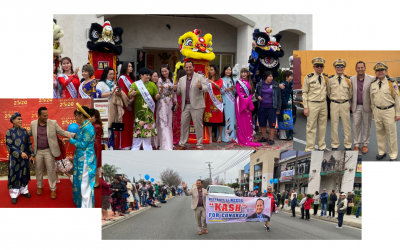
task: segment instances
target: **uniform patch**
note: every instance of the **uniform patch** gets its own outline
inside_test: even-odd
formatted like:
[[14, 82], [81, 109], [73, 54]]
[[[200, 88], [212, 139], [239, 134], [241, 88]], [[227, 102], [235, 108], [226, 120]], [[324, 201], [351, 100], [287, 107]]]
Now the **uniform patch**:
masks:
[[311, 84], [315, 84], [317, 82], [315, 81], [311, 82], [309, 83]]
[[331, 85], [335, 85], [336, 83], [337, 82], [333, 82], [332, 84], [331, 82]]

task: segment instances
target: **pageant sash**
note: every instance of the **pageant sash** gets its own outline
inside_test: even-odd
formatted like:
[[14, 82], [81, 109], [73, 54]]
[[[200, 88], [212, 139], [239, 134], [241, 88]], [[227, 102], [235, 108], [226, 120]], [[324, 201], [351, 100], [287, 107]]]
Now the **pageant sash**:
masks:
[[[225, 91], [225, 94], [226, 96], [233, 105], [235, 102], [235, 97], [232, 92], [232, 91], [227, 92], [224, 90], [228, 87], [224, 87], [226, 86], [224, 85], [223, 84], [221, 89]], [[231, 80], [228, 81], [231, 83]], [[232, 85], [233, 87], [233, 84]]]
[[217, 108], [222, 112], [223, 112], [223, 103], [220, 102], [215, 96], [213, 92], [212, 86], [210, 80], [208, 79], [206, 79], [206, 81], [208, 85], [208, 92], [212, 101]]
[[128, 90], [129, 92], [131, 84], [129, 80], [128, 80], [126, 76], [123, 75], [119, 77], [122, 79]]
[[[66, 87], [70, 94], [72, 98], [78, 98], [78, 94], [72, 82], [72, 80]], [[66, 81], [68, 81], [68, 76], [64, 74], [59, 74], [62, 76], [63, 76]]]
[[59, 83], [56, 76], [55, 79], [53, 75], [53, 83], [56, 83], [56, 88], [53, 87], [53, 98], [60, 98], [60, 95], [58, 94], [59, 84]]
[[152, 111], [154, 114], [155, 107], [155, 103], [153, 99], [149, 93], [147, 89], [144, 85], [144, 83], [140, 80], [136, 82], [138, 89], [145, 101]]
[[85, 84], [83, 83], [82, 83], [79, 88], [79, 92], [81, 96], [81, 98], [87, 98], [85, 99], [92, 98], [84, 92], [82, 86]]
[[250, 96], [249, 91], [247, 87], [244, 82], [243, 82], [239, 79], [238, 81], [239, 83], [246, 93], [247, 96]]

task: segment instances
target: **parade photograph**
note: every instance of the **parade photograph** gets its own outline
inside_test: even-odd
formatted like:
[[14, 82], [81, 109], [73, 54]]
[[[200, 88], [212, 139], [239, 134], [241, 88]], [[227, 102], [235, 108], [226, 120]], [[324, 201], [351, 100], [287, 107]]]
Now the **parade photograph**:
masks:
[[400, 139], [400, 95], [399, 91], [400, 71], [400, 51], [293, 51], [293, 66], [293, 99], [294, 107], [293, 112], [296, 117], [293, 146], [295, 150], [303, 150], [307, 151], [318, 150], [342, 150], [358, 152], [363, 161], [397, 161], [398, 155], [398, 143]]
[[103, 151], [101, 184], [102, 188], [102, 240], [299, 240], [361, 240], [362, 228], [362, 162], [355, 151], [312, 151], [270, 150], [208, 151], [177, 152], [159, 151], [155, 152]]
[[101, 138], [103, 131], [98, 110], [91, 108], [91, 99], [48, 99], [42, 98], [38, 99], [0, 99], [1, 111], [3, 117], [0, 121], [0, 207], [17, 208], [91, 208], [100, 207], [101, 200], [99, 176], [101, 164], [101, 153], [102, 149]]
[[[102, 115], [108, 123], [107, 150], [293, 150], [293, 126], [296, 116], [292, 113], [293, 67], [293, 50], [312, 50], [312, 15], [212, 15], [174, 14], [122, 15], [98, 14], [76, 15], [53, 14], [53, 98], [76, 98], [91, 99], [103, 110]], [[79, 20], [80, 26], [75, 25], [71, 20]]]

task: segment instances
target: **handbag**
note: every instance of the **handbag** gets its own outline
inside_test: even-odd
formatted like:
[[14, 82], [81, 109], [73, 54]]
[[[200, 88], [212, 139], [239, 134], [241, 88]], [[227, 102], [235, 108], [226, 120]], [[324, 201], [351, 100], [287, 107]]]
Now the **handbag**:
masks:
[[[120, 132], [124, 131], [124, 123], [122, 123], [112, 122], [111, 126], [111, 130], [116, 132]], [[117, 115], [115, 112], [115, 116]], [[117, 120], [116, 118], [115, 120]]]
[[354, 203], [350, 203], [349, 202], [348, 207], [354, 207]]
[[283, 110], [283, 119], [282, 121], [278, 121], [278, 129], [287, 130], [293, 130], [293, 119], [292, 112], [289, 108], [288, 110]]

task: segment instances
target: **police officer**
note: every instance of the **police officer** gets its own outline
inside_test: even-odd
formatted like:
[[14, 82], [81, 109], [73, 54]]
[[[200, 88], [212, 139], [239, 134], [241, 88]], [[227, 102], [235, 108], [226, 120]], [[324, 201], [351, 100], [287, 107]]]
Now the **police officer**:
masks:
[[327, 89], [328, 95], [331, 100], [330, 106], [331, 122], [331, 130], [332, 150], [337, 150], [340, 144], [338, 134], [339, 118], [341, 118], [343, 127], [344, 135], [344, 145], [347, 150], [351, 150], [352, 144], [351, 132], [350, 111], [350, 101], [352, 97], [352, 86], [348, 77], [343, 74], [346, 66], [346, 62], [342, 59], [338, 59], [334, 61], [333, 66], [335, 67], [336, 75], [328, 77], [327, 85]]
[[386, 75], [386, 71], [388, 68], [385, 64], [378, 62], [374, 67], [375, 73], [377, 78], [371, 84], [370, 92], [371, 102], [371, 107], [373, 111], [373, 116], [375, 121], [375, 125], [378, 148], [378, 154], [376, 159], [380, 160], [386, 156], [386, 136], [388, 140], [388, 144], [390, 161], [396, 161], [398, 153], [396, 122], [400, 120], [400, 106], [399, 87], [395, 80]]
[[307, 116], [306, 135], [307, 144], [304, 152], [313, 151], [315, 148], [315, 143], [317, 127], [318, 122], [318, 150], [326, 150], [325, 136], [326, 132], [327, 116], [326, 91], [327, 74], [322, 73], [324, 69], [325, 59], [318, 57], [312, 60], [313, 67], [315, 71], [309, 74], [304, 78], [303, 85], [302, 94], [304, 110], [304, 115]]

